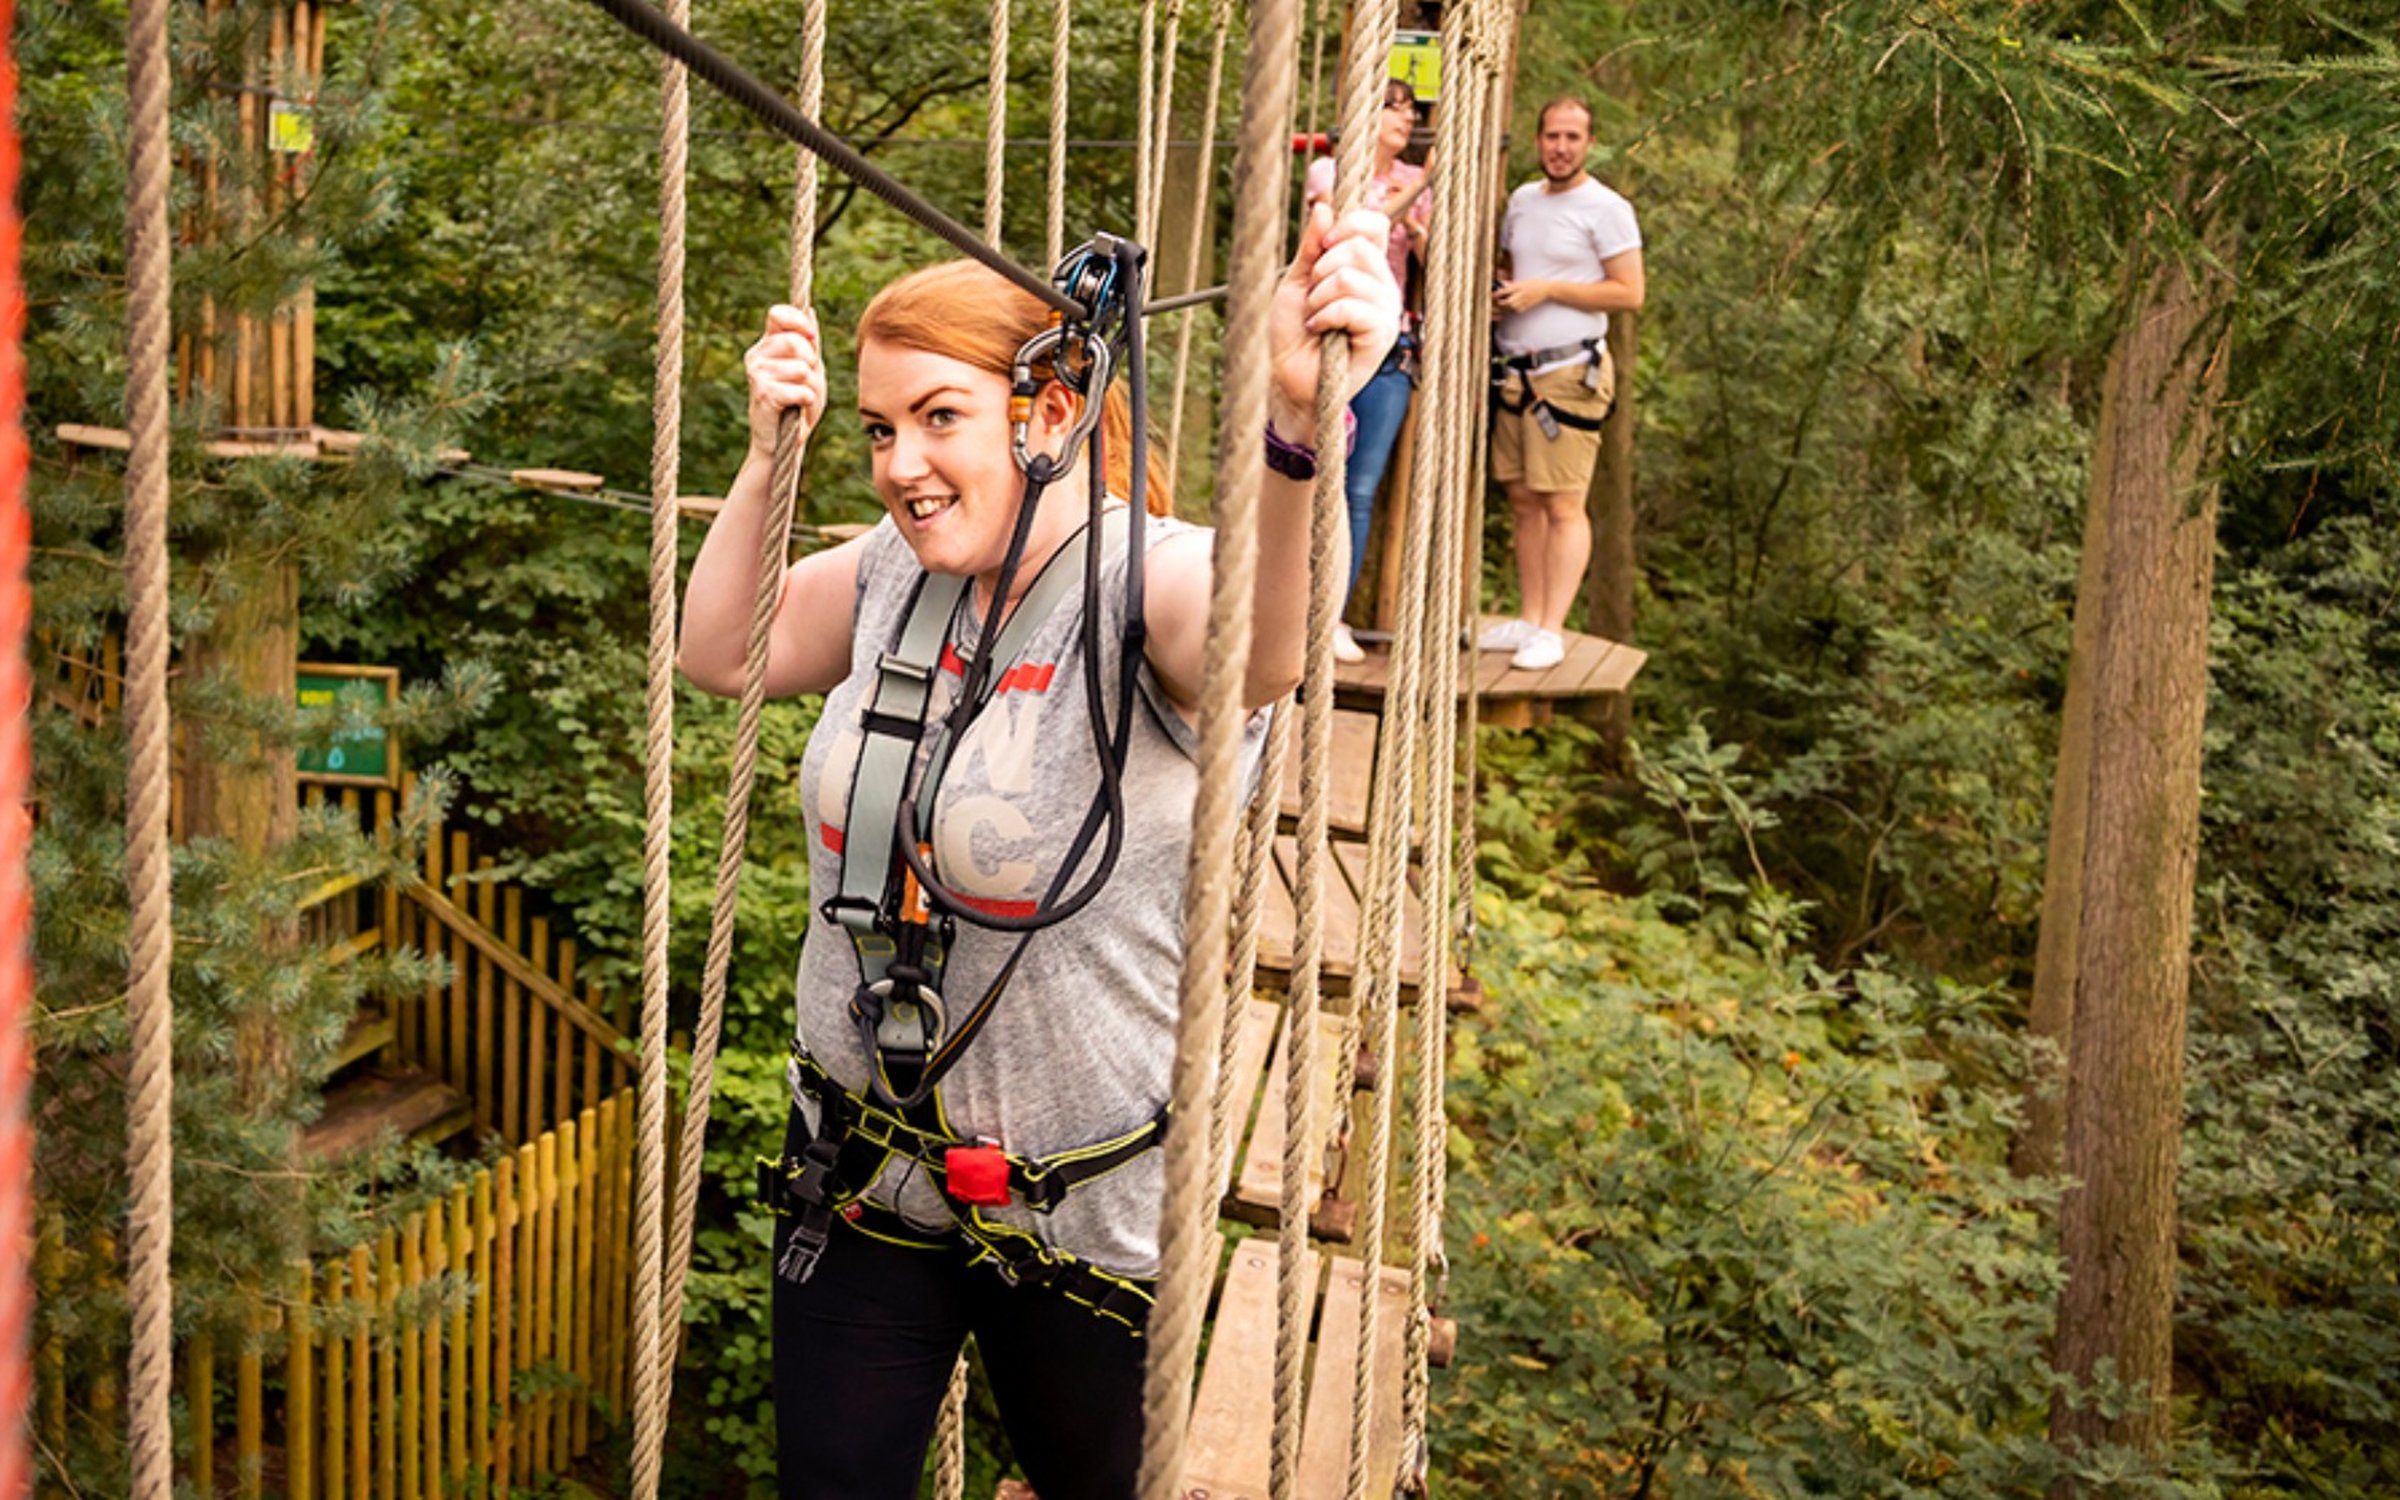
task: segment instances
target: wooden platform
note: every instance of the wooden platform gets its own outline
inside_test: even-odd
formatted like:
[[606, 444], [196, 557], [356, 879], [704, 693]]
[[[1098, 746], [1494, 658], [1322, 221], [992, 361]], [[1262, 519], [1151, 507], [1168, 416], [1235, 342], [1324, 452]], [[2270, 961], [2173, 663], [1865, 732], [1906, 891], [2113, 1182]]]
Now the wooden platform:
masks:
[[[1196, 1395], [1185, 1455], [1183, 1493], [1208, 1500], [1263, 1500], [1268, 1491], [1272, 1452], [1278, 1247], [1271, 1239], [1251, 1238], [1233, 1246]], [[1329, 1264], [1312, 1252], [1306, 1274], [1316, 1334], [1305, 1403], [1296, 1493], [1311, 1500], [1336, 1500], [1345, 1493], [1354, 1374], [1361, 1346], [1360, 1302], [1367, 1271], [1360, 1261], [1341, 1256]], [[1380, 1272], [1373, 1309], [1379, 1346], [1368, 1436], [1368, 1495], [1390, 1496], [1400, 1448], [1400, 1381], [1409, 1296], [1407, 1272], [1387, 1266]]]
[[467, 1128], [473, 1121], [472, 1105], [464, 1094], [426, 1073], [412, 1068], [373, 1068], [339, 1084], [327, 1094], [325, 1110], [301, 1137], [302, 1155], [320, 1161], [338, 1159], [371, 1146], [387, 1131], [411, 1141], [436, 1142]]
[[[1547, 722], [1557, 707], [1626, 692], [1648, 658], [1636, 647], [1568, 630], [1565, 656], [1557, 666], [1537, 673], [1514, 670], [1508, 652], [1461, 650], [1460, 687], [1462, 695], [1471, 687], [1482, 695], [1481, 721], [1495, 727], [1523, 727]], [[1335, 665], [1336, 702], [1342, 708], [1379, 709], [1389, 685], [1392, 658], [1386, 645], [1361, 640], [1368, 648], [1363, 663]], [[1484, 618], [1477, 628], [1501, 622], [1497, 616]]]

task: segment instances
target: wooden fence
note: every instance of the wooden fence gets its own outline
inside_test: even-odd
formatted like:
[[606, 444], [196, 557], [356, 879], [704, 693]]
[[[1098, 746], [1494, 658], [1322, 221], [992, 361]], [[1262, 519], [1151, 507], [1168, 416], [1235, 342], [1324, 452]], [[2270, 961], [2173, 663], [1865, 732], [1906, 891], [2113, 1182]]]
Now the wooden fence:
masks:
[[[363, 1246], [309, 1267], [235, 1360], [232, 1433], [205, 1423], [211, 1452], [193, 1455], [192, 1472], [213, 1474], [212, 1492], [252, 1497], [274, 1492], [299, 1500], [415, 1500], [494, 1493], [569, 1469], [627, 1399], [630, 1362], [631, 1214], [634, 1093], [626, 1090], [529, 1142]], [[216, 1349], [197, 1339], [186, 1349], [185, 1388], [191, 1412], [217, 1413]], [[269, 1381], [267, 1346], [279, 1351], [281, 1385]]]
[[[310, 910], [311, 935], [321, 944], [404, 949], [448, 959], [449, 981], [400, 998], [392, 1014], [369, 1018], [357, 1053], [372, 1049], [397, 1066], [421, 1069], [472, 1100], [475, 1130], [512, 1143], [526, 1141], [632, 1084], [632, 994], [609, 997], [578, 977], [576, 944], [553, 938], [549, 917], [527, 914], [529, 890], [496, 877], [494, 859], [476, 852], [466, 832], [435, 827], [426, 835], [419, 879], [401, 888], [335, 882]], [[409, 788], [403, 790], [307, 787], [305, 801], [340, 803], [373, 832], [391, 828]]]

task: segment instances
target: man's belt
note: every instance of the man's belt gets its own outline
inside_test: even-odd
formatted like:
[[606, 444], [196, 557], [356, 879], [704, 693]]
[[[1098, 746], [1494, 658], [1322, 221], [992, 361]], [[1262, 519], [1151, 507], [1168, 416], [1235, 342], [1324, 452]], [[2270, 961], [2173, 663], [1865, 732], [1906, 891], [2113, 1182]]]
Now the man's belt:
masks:
[[1597, 359], [1602, 351], [1603, 341], [1596, 338], [1515, 355], [1495, 354], [1493, 362], [1497, 369], [1528, 374], [1540, 368], [1574, 359]]

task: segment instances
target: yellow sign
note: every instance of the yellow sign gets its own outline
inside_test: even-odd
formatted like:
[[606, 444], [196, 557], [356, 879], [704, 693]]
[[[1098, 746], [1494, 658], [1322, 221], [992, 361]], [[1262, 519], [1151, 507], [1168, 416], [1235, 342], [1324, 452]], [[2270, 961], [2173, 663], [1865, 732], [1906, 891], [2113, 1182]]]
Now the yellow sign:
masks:
[[278, 99], [271, 105], [269, 139], [270, 150], [279, 154], [304, 155], [313, 150], [313, 115], [307, 106]]
[[1430, 32], [1404, 30], [1396, 32], [1390, 59], [1389, 77], [1409, 82], [1420, 102], [1433, 102], [1440, 97], [1441, 61], [1438, 34]]

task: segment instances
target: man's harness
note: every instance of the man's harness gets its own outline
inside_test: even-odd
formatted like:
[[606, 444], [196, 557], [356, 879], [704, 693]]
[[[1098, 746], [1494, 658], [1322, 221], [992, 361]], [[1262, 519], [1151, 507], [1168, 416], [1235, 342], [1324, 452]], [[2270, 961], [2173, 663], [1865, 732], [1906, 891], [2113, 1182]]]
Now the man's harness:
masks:
[[[1562, 410], [1537, 394], [1532, 382], [1534, 371], [1573, 360], [1589, 363], [1584, 379], [1587, 390], [1597, 391], [1605, 352], [1603, 339], [1595, 338], [1511, 356], [1495, 352], [1491, 361], [1491, 381], [1494, 403], [1510, 415], [1530, 412], [1547, 439], [1556, 440], [1561, 427], [1590, 433], [1602, 430], [1607, 416], [1587, 417]], [[1507, 385], [1513, 375], [1518, 387], [1518, 398], [1511, 402]]]
[[[1040, 1158], [1017, 1155], [992, 1140], [967, 1138], [950, 1128], [937, 1090], [1013, 979], [1034, 933], [1081, 908], [1105, 881], [1123, 834], [1121, 785], [1142, 647], [1137, 562], [1128, 565], [1128, 615], [1120, 645], [1118, 717], [1109, 725], [1100, 690], [1102, 662], [1094, 604], [1100, 577], [1131, 549], [1143, 504], [1137, 443], [1135, 491], [1125, 528], [1103, 529], [1104, 467], [1093, 431], [1111, 368], [1126, 361], [1139, 371], [1139, 316], [1105, 316], [1111, 297], [1140, 282], [1139, 249], [1103, 239], [1062, 263], [1061, 281], [1090, 289], [1105, 313], [1083, 328], [1049, 329], [1018, 356], [1014, 397], [1021, 409], [1038, 389], [1029, 368], [1038, 353], [1084, 401], [1084, 413], [1058, 459], [1024, 452], [1021, 416], [1016, 450], [1029, 484], [979, 647], [948, 640], [969, 579], [927, 572], [916, 583], [894, 646], [882, 654], [865, 710], [845, 821], [839, 890], [819, 911], [849, 936], [861, 973], [848, 1010], [869, 1065], [866, 1089], [853, 1095], [796, 1043], [787, 1074], [796, 1105], [818, 1106], [812, 1141], [796, 1156], [758, 1164], [761, 1201], [794, 1221], [777, 1274], [805, 1282], [827, 1247], [834, 1218], [891, 1243], [935, 1250], [945, 1245], [865, 1196], [898, 1158], [944, 1193], [974, 1264], [991, 1264], [1010, 1285], [1047, 1285], [1138, 1330], [1152, 1297], [1147, 1282], [1109, 1274], [982, 1210], [1015, 1204], [1047, 1214], [1075, 1190], [1135, 1160], [1164, 1140], [1167, 1107], [1125, 1134]], [[939, 882], [919, 831], [933, 826], [934, 803], [951, 755], [1017, 655], [1080, 582], [1085, 588], [1086, 689], [1104, 782], [1033, 919], [966, 918], [1019, 936], [983, 994], [954, 1024], [941, 986], [964, 899]], [[1092, 520], [1057, 549], [1001, 627], [997, 622], [1043, 489], [1083, 441], [1091, 440]], [[937, 726], [929, 724], [934, 682], [948, 652], [962, 670], [962, 687]], [[1072, 896], [1060, 897], [1104, 827], [1109, 835], [1095, 874]], [[1130, 339], [1130, 354], [1111, 347], [1112, 333]]]

